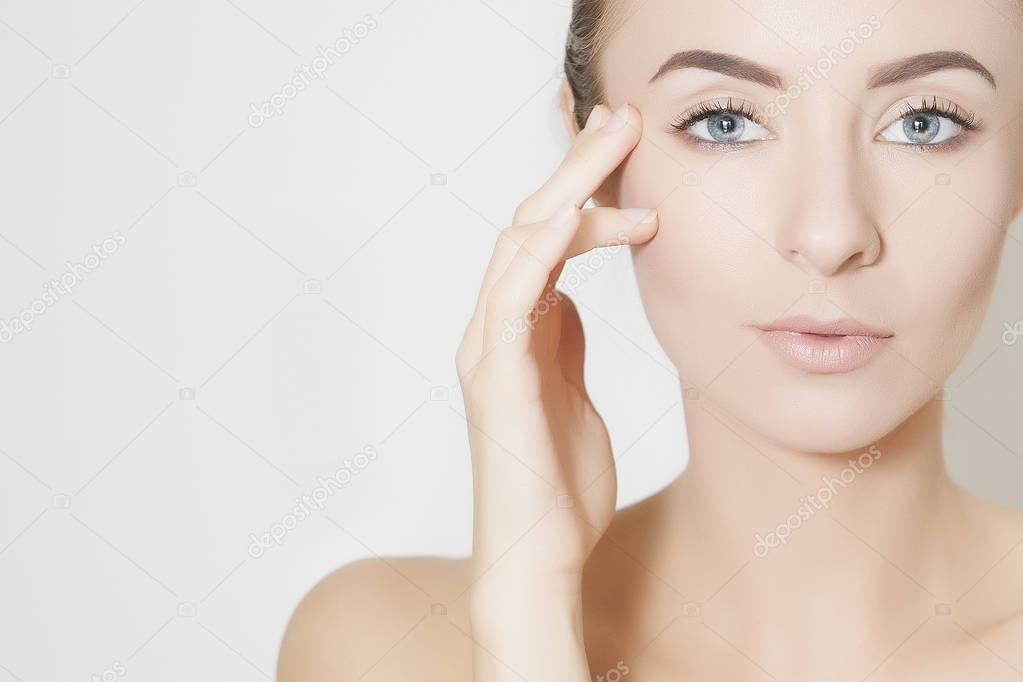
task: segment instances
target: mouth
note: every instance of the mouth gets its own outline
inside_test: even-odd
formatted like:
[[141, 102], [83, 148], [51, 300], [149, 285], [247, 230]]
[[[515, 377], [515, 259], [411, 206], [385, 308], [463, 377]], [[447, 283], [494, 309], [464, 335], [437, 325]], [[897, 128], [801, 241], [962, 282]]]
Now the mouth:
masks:
[[822, 322], [807, 316], [800, 316], [776, 320], [768, 325], [756, 325], [761, 332], [760, 340], [784, 361], [797, 368], [808, 372], [825, 374], [850, 372], [865, 365], [880, 352], [894, 334], [887, 330], [869, 326], [851, 318]]

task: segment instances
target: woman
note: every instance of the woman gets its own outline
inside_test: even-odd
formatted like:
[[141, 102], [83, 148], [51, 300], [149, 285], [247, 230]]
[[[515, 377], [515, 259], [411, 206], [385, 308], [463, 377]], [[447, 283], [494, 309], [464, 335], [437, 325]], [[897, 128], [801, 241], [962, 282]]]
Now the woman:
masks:
[[[472, 559], [369, 560], [344, 568], [322, 582], [300, 605], [284, 639], [280, 680], [617, 680], [1023, 679], [1023, 517], [965, 493], [944, 472], [941, 387], [965, 354], [985, 314], [1009, 224], [1023, 207], [1023, 6], [1016, 0], [965, 3], [881, 0], [702, 3], [679, 0], [576, 0], [561, 104], [574, 141], [561, 167], [518, 211], [496, 246], [456, 360], [467, 408], [476, 500]], [[552, 288], [567, 258], [616, 244], [629, 244], [648, 319], [682, 379], [691, 465], [673, 484], [640, 504], [615, 512], [615, 475], [608, 435], [583, 386], [583, 333], [572, 301]]]

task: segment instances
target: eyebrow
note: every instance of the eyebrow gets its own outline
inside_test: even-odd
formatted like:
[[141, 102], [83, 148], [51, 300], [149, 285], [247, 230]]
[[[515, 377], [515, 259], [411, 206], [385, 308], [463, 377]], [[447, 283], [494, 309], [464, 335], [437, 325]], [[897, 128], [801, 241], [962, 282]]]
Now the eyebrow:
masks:
[[[975, 58], [963, 51], [939, 51], [903, 58], [878, 67], [871, 72], [867, 89], [879, 88], [922, 77], [938, 71], [961, 68], [973, 71], [985, 79], [992, 87], [997, 88], [996, 81], [992, 73]], [[678, 52], [667, 59], [649, 81], [650, 85], [671, 71], [689, 68], [698, 68], [717, 72], [732, 77], [753, 82], [779, 90], [783, 89], [783, 80], [777, 72], [765, 66], [736, 55], [706, 50], [689, 50]]]
[[966, 52], [958, 51], [939, 51], [912, 56], [897, 60], [882, 66], [873, 71], [867, 88], [878, 88], [918, 78], [938, 71], [961, 68], [973, 71], [985, 79], [992, 87], [997, 88], [995, 79], [991, 72], [976, 59]]
[[728, 76], [757, 83], [776, 89], [782, 89], [782, 79], [778, 73], [757, 63], [735, 55], [704, 50], [690, 50], [675, 53], [663, 64], [650, 80], [649, 84], [654, 82], [669, 72], [687, 68], [698, 68], [718, 72]]

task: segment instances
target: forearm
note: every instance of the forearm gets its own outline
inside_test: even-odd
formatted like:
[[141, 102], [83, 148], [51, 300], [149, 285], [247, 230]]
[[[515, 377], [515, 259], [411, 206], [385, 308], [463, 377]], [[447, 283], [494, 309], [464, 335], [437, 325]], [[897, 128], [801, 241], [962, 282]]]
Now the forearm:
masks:
[[589, 682], [590, 676], [584, 647], [581, 594], [578, 586], [552, 588], [523, 583], [498, 586], [492, 584], [472, 592], [470, 615], [475, 643], [473, 660], [474, 680], [480, 682]]

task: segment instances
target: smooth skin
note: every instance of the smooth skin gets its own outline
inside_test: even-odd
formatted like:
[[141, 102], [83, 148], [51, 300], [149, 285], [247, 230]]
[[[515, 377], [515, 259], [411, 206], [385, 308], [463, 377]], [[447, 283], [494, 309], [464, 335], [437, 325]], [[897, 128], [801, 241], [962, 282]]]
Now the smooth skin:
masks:
[[[635, 11], [606, 47], [601, 66], [609, 105], [596, 108], [584, 131], [575, 131], [567, 92], [562, 107], [574, 141], [563, 163], [499, 237], [456, 360], [465, 400], [476, 497], [473, 557], [466, 559], [414, 558], [361, 560], [326, 577], [298, 606], [281, 647], [280, 682], [413, 679], [488, 682], [511, 680], [1023, 680], [1023, 514], [976, 498], [950, 481], [942, 460], [943, 403], [933, 397], [961, 360], [985, 314], [1009, 224], [1023, 205], [1023, 11], [1014, 0], [973, 3], [748, 0], [733, 11], [709, 11], [707, 3], [648, 0], [622, 8]], [[646, 312], [660, 343], [697, 399], [685, 401], [691, 460], [687, 472], [653, 497], [616, 512], [614, 462], [606, 428], [587, 396], [583, 376], [584, 338], [577, 311], [552, 288], [567, 258], [622, 242], [629, 244]], [[697, 48], [733, 53], [769, 66], [793, 82], [802, 67], [874, 15], [881, 27], [769, 124], [770, 137], [729, 153], [695, 144], [670, 129], [671, 120], [702, 101], [729, 96], [764, 107], [778, 96], [765, 86], [699, 69], [678, 70], [651, 84], [649, 78], [672, 52]], [[854, 372], [828, 376], [797, 373], [760, 345], [752, 325], [799, 311], [826, 320], [848, 315], [895, 331], [890, 350]], [[977, 114], [985, 124], [953, 149], [920, 152], [879, 138], [906, 102], [937, 95]], [[951, 69], [880, 88], [867, 88], [872, 68], [906, 55], [953, 49], [971, 53], [989, 68], [999, 87], [964, 69]], [[786, 520], [867, 452], [882, 453], [778, 546], [758, 557], [754, 541]], [[591, 197], [599, 208], [579, 210]]]

